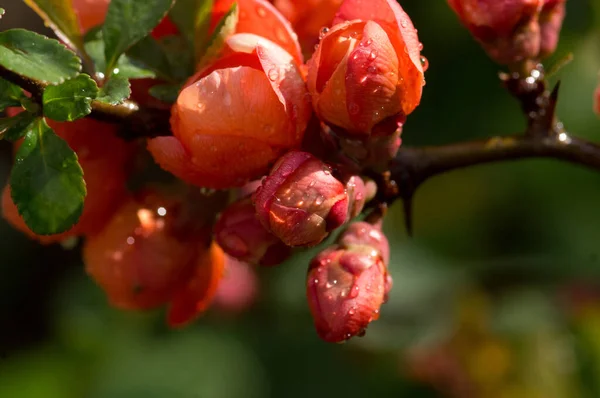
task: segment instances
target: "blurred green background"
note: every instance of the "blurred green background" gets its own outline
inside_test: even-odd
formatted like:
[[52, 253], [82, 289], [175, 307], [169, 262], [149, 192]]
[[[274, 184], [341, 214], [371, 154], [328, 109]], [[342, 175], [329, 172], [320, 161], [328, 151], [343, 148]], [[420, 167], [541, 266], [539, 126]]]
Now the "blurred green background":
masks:
[[[600, 174], [553, 160], [527, 160], [455, 171], [428, 181], [416, 194], [414, 238], [405, 236], [400, 202], [392, 210], [384, 226], [392, 244], [391, 272], [395, 281], [391, 298], [365, 336], [340, 346], [327, 344], [317, 339], [304, 297], [304, 278], [312, 250], [274, 269], [260, 269], [260, 293], [254, 305], [243, 313], [232, 314], [214, 309], [184, 331], [169, 331], [163, 324], [163, 313], [135, 314], [110, 309], [100, 289], [85, 275], [78, 250], [66, 250], [59, 246], [42, 247], [0, 222], [0, 398], [124, 398], [393, 397], [538, 397], [543, 398], [600, 397]], [[403, 132], [404, 146], [439, 144], [522, 131], [525, 123], [514, 100], [502, 89], [496, 74], [501, 69], [490, 61], [443, 1], [404, 0], [400, 2], [412, 18], [430, 62], [422, 104], [409, 119]], [[571, 134], [600, 141], [600, 121], [592, 111], [592, 97], [600, 68], [600, 3], [596, 0], [570, 0], [559, 49], [548, 66], [572, 51], [575, 59], [552, 78], [562, 82], [558, 113]], [[43, 30], [39, 19], [18, 0], [2, 0], [7, 13], [0, 23], [0, 29], [19, 27]], [[10, 165], [10, 147], [1, 143], [0, 174], [5, 182]]]

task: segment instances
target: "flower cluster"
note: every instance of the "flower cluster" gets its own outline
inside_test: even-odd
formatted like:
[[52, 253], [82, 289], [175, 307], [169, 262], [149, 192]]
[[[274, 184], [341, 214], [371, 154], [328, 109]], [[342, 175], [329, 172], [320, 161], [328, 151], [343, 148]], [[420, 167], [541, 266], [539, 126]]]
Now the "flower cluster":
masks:
[[[344, 229], [333, 246], [324, 249], [310, 263], [307, 280], [307, 298], [318, 334], [326, 341], [339, 342], [363, 333], [371, 321], [376, 320], [393, 284], [388, 273], [389, 245], [381, 229], [381, 217], [367, 217], [370, 222], [354, 220], [367, 208], [377, 208], [377, 203], [366, 206], [377, 194], [375, 185], [367, 176], [387, 171], [400, 146], [402, 127], [421, 101], [428, 61], [421, 53], [424, 47], [410, 18], [396, 0], [214, 0], [207, 23], [211, 56], [198, 58], [172, 106], [148, 96], [148, 89], [161, 82], [157, 79], [140, 79], [132, 81], [132, 98], [144, 108], [170, 109], [170, 134], [145, 139], [144, 147], [120, 139], [117, 125], [86, 119], [70, 123], [52, 123], [52, 127], [76, 153], [84, 173], [88, 192], [80, 221], [68, 232], [50, 236], [37, 236], [26, 226], [11, 198], [10, 185], [4, 189], [2, 206], [4, 217], [19, 229], [45, 244], [83, 235], [83, 253], [87, 272], [106, 293], [111, 304], [124, 309], [143, 310], [168, 305], [167, 322], [174, 327], [186, 324], [205, 311], [212, 302], [235, 311], [248, 307], [255, 296], [257, 283], [253, 267], [281, 265], [296, 249], [319, 245], [338, 229]], [[564, 0], [448, 0], [449, 4], [493, 59], [515, 68], [553, 53], [564, 14]], [[127, 190], [127, 183], [139, 177], [139, 155], [145, 149], [154, 162], [177, 179], [166, 189]], [[82, 33], [102, 23], [110, 0], [72, 0]], [[181, 33], [168, 14], [150, 34], [156, 39]]]

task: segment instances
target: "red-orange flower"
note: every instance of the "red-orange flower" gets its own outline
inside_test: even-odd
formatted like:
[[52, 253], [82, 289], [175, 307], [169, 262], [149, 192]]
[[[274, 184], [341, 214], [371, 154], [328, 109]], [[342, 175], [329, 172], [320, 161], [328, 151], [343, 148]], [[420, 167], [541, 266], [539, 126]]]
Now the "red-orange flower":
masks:
[[131, 198], [122, 205], [102, 231], [86, 240], [83, 250], [83, 255], [87, 273], [103, 288], [113, 306], [125, 309], [146, 309], [160, 306], [171, 299], [176, 290], [180, 289], [193, 274], [198, 254], [202, 255], [202, 246], [206, 247], [205, 236], [191, 225], [182, 203], [156, 194], [148, 194], [139, 199]]
[[[323, 121], [352, 135], [368, 135], [379, 124], [391, 118], [402, 118], [412, 112], [420, 102], [424, 77], [420, 54], [421, 46], [417, 36], [417, 32], [408, 16], [395, 0], [375, 0], [367, 2], [360, 0], [344, 0], [336, 17], [333, 27], [322, 39], [308, 65], [308, 86], [316, 113]], [[391, 134], [397, 127], [391, 122]]]
[[[61, 234], [42, 236], [36, 234], [28, 228], [20, 215], [10, 195], [10, 189], [8, 185], [4, 188], [2, 202], [3, 217], [17, 229], [45, 244], [55, 243], [71, 236], [94, 234], [102, 228], [124, 199], [126, 195], [126, 182], [129, 172], [128, 162], [133, 152], [133, 146], [117, 137], [115, 125], [86, 118], [74, 122], [64, 123], [48, 120], [49, 125], [77, 154], [79, 162], [83, 170], [87, 191], [83, 211], [78, 223], [69, 231]], [[10, 109], [8, 114], [15, 114], [19, 111]]]
[[174, 136], [153, 138], [148, 141], [148, 148], [160, 166], [187, 182], [200, 186], [215, 188], [225, 188], [242, 185], [249, 180], [258, 178], [266, 173], [270, 165], [283, 153], [300, 145], [310, 116], [311, 110], [304, 83], [299, 70], [291, 55], [275, 44], [268, 40], [252, 34], [236, 34], [227, 39], [226, 55], [208, 68], [199, 72], [191, 79], [192, 83], [182, 90], [172, 110], [171, 125]]

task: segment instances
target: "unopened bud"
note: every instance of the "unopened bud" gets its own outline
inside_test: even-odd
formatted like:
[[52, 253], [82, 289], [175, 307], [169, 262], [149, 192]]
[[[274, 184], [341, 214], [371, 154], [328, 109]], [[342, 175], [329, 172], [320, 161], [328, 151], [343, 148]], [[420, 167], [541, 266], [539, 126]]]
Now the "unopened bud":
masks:
[[330, 166], [308, 153], [297, 151], [292, 151], [281, 157], [255, 194], [254, 199], [257, 215], [263, 225], [286, 244], [290, 246], [313, 246], [319, 243], [328, 236], [329, 232], [345, 223], [348, 216], [349, 202], [345, 186], [333, 176]]
[[282, 262], [289, 256], [291, 249], [278, 238], [266, 230], [256, 216], [255, 208], [249, 196], [232, 204], [224, 210], [214, 228], [216, 241], [227, 254], [242, 261], [253, 264], [276, 265]]
[[307, 279], [307, 298], [317, 332], [322, 339], [329, 342], [341, 342], [357, 335], [363, 335], [369, 323], [378, 318], [381, 305], [384, 303], [391, 287], [391, 281], [388, 277], [385, 259], [389, 252], [386, 238], [373, 232], [378, 229], [366, 223], [360, 222], [351, 225], [338, 241], [338, 245], [327, 249], [317, 255], [310, 264]]
[[508, 1], [486, 0], [447, 0], [450, 5], [470, 32], [482, 45], [490, 57], [500, 64], [515, 65], [528, 60], [538, 60], [548, 56], [555, 50], [564, 16], [564, 0], [514, 0]]

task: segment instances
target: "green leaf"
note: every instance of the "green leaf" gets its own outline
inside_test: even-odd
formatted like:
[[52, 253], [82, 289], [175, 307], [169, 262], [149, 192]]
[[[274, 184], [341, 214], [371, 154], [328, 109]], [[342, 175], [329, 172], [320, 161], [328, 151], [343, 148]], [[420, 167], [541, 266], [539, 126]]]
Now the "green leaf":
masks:
[[5, 10], [2, 8], [0, 8], [0, 18], [3, 18], [1, 17], [5, 14]]
[[[137, 64], [123, 53], [117, 62], [115, 70], [118, 69], [118, 75], [129, 79], [144, 78], [156, 78], [156, 73], [141, 65], [135, 65]], [[98, 40], [93, 40], [85, 43], [86, 50], [95, 65], [95, 71], [105, 71], [104, 46], [102, 39]]]
[[206, 44], [208, 40], [208, 30], [210, 25], [211, 13], [214, 2], [213, 0], [178, 0], [169, 13], [170, 18], [175, 24], [191, 46], [195, 46], [196, 53], [206, 48]]
[[193, 53], [191, 52], [186, 40], [180, 36], [165, 36], [159, 40], [159, 44], [163, 48], [169, 64], [170, 70], [171, 80], [178, 82], [185, 80], [195, 73], [195, 62]]
[[147, 36], [127, 51], [127, 56], [135, 62], [141, 64], [145, 68], [153, 71], [156, 75], [166, 79], [170, 79], [171, 73], [170, 64], [164, 50], [154, 38]]
[[80, 31], [80, 27], [72, 4], [72, 0], [23, 0], [27, 5], [34, 10], [57, 35], [62, 40], [72, 47], [81, 51], [84, 51], [83, 40]]
[[173, 4], [173, 0], [111, 0], [103, 28], [103, 35], [105, 43], [106, 75], [109, 77], [120, 56], [131, 47], [151, 32], [151, 31], [162, 19], [167, 13]]
[[36, 117], [36, 115], [30, 112], [24, 111], [12, 117], [0, 118], [0, 138], [13, 142], [23, 137], [27, 133], [29, 125], [33, 122]]
[[1, 78], [0, 79], [0, 111], [12, 106], [21, 106], [21, 100], [26, 97], [21, 88]]
[[168, 103], [174, 103], [177, 99], [179, 93], [181, 89], [181, 85], [170, 84], [158, 85], [153, 86], [149, 89], [149, 93], [155, 98], [159, 99], [161, 101]]
[[127, 99], [131, 94], [130, 84], [127, 78], [120, 75], [113, 75], [101, 88], [97, 100], [103, 102], [108, 103], [112, 105], [116, 105], [121, 103]]
[[91, 105], [92, 101], [98, 94], [99, 90], [94, 80], [89, 76], [85, 74], [81, 74], [76, 77], [66, 81], [60, 85], [48, 86], [43, 93], [43, 112], [45, 116], [57, 121], [73, 121], [90, 114], [92, 109]]
[[0, 64], [9, 70], [22, 76], [54, 84], [58, 84], [77, 75], [81, 69], [81, 61], [73, 52], [57, 41], [24, 29], [11, 29], [0, 33]]
[[65, 232], [77, 223], [82, 213], [86, 189], [82, 170], [77, 160], [77, 155], [47, 124], [43, 118], [39, 118], [31, 124], [24, 141], [16, 155], [15, 165], [12, 170], [10, 181], [12, 198], [25, 222], [31, 230], [40, 235], [47, 235]]
[[206, 50], [197, 54], [197, 58], [200, 59], [197, 69], [214, 61], [219, 55], [224, 45], [226, 39], [235, 32], [235, 30], [238, 20], [238, 10], [237, 3], [234, 3], [229, 10], [219, 22], [208, 43]]

